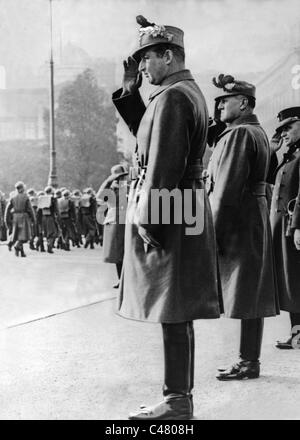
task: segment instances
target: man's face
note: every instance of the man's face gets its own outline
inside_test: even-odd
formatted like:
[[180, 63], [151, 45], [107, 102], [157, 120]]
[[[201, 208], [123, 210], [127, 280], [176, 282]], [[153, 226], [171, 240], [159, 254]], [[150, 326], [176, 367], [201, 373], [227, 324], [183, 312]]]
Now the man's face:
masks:
[[289, 147], [293, 145], [299, 140], [300, 140], [300, 121], [296, 121], [284, 126], [282, 131], [281, 136], [284, 140], [285, 144]]
[[240, 107], [242, 98], [238, 96], [227, 96], [220, 99], [218, 104], [217, 109], [220, 110], [220, 119], [222, 122], [229, 123], [233, 122], [236, 119], [241, 116], [242, 112]]
[[157, 53], [150, 49], [142, 54], [141, 60], [139, 64], [139, 69], [145, 76], [148, 80], [150, 84], [159, 85], [167, 75], [168, 69], [168, 65], [164, 57], [157, 56]]

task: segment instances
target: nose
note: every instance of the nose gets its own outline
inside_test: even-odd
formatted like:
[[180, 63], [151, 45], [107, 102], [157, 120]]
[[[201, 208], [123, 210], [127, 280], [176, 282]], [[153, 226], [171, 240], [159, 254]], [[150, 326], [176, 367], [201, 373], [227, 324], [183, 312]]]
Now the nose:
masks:
[[139, 72], [143, 72], [145, 68], [145, 64], [143, 59], [141, 59], [139, 63], [139, 67], [138, 68]]
[[219, 101], [218, 106], [217, 104], [217, 109], [220, 110], [224, 108], [223, 105], [222, 101]]

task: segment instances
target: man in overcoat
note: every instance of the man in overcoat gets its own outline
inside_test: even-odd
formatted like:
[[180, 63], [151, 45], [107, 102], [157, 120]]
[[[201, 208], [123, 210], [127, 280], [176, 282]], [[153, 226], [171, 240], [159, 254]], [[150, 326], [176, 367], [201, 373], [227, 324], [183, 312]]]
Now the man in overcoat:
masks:
[[240, 358], [238, 363], [227, 369], [220, 368], [217, 376], [218, 380], [238, 380], [248, 378], [258, 378], [260, 371], [260, 355], [263, 330], [263, 318], [276, 315], [279, 310], [277, 296], [275, 272], [273, 261], [272, 240], [266, 196], [266, 180], [270, 157], [269, 143], [266, 135], [253, 111], [255, 104], [255, 87], [247, 82], [234, 80], [233, 76], [220, 74], [217, 80], [213, 79], [214, 85], [223, 89], [221, 94], [216, 97], [216, 109], [220, 116], [221, 121], [226, 123], [226, 128], [218, 137], [210, 162], [208, 170], [210, 181], [208, 190], [212, 209], [216, 233], [225, 316], [241, 320]]
[[5, 216], [5, 222], [8, 226], [12, 214], [12, 235], [10, 241], [10, 247], [15, 243], [15, 256], [27, 257], [24, 251], [23, 244], [30, 240], [32, 231], [31, 226], [32, 223], [35, 223], [35, 216], [28, 196], [25, 191], [25, 184], [20, 181], [15, 184], [16, 193], [10, 198], [9, 202], [6, 207]]
[[299, 333], [300, 329], [300, 107], [292, 107], [280, 111], [278, 115], [279, 121], [275, 136], [283, 141], [288, 150], [283, 154], [282, 159], [271, 173], [272, 180], [275, 185], [273, 191], [271, 210], [271, 222], [279, 293], [280, 309], [289, 312], [292, 330], [290, 336], [285, 341], [277, 341], [276, 347], [280, 349], [285, 349], [300, 348], [299, 340], [298, 336], [293, 340], [295, 333]]
[[[113, 288], [119, 288], [119, 282], [121, 275], [124, 253], [124, 243], [125, 223], [127, 203], [127, 180], [128, 172], [124, 165], [118, 164], [111, 167], [111, 173], [101, 185], [96, 195], [97, 204], [102, 207], [101, 211], [107, 213], [101, 222], [103, 225], [103, 261], [116, 264], [116, 268], [118, 277], [118, 282]], [[107, 190], [111, 190], [115, 197], [111, 197], [105, 202], [103, 197], [107, 192]]]
[[[138, 15], [137, 20], [141, 26], [139, 48], [124, 64], [123, 88], [114, 93], [113, 101], [121, 115], [137, 139], [136, 156], [136, 165], [131, 171], [132, 176], [125, 232], [125, 250], [118, 305], [118, 313], [125, 318], [142, 321], [160, 323], [163, 331], [165, 372], [163, 390], [163, 401], [151, 407], [143, 407], [129, 415], [130, 419], [144, 420], [171, 419], [187, 419], [193, 416], [192, 392], [194, 373], [194, 339], [193, 320], [203, 318], [218, 318], [220, 313], [218, 296], [219, 292], [215, 237], [210, 207], [202, 178], [202, 159], [206, 146], [208, 114], [204, 98], [189, 70], [185, 69], [183, 31], [173, 26], [158, 26]], [[155, 191], [163, 190], [167, 192], [176, 189], [179, 195], [186, 190], [191, 197], [200, 225], [194, 225], [195, 219], [191, 223], [186, 219], [180, 222], [163, 222], [160, 217], [157, 222], [148, 218], [153, 204], [151, 199]], [[146, 108], [138, 90], [141, 80], [141, 72], [153, 84], [159, 86], [152, 94]], [[192, 233], [187, 227], [193, 223]], [[175, 214], [182, 209], [183, 203]]]

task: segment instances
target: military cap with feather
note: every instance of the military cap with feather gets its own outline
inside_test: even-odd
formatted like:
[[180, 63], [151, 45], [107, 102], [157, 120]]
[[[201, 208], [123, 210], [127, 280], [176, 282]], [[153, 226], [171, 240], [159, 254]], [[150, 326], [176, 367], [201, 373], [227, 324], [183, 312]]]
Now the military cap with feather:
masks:
[[255, 99], [255, 95], [256, 89], [254, 85], [249, 83], [245, 81], [235, 80], [233, 76], [229, 75], [220, 74], [217, 79], [215, 76], [212, 80], [213, 84], [218, 88], [223, 89], [224, 93], [216, 97], [215, 100], [217, 101], [224, 97], [228, 96], [232, 96], [243, 95]]
[[139, 14], [136, 18], [137, 23], [140, 25], [139, 34], [139, 46], [134, 52], [132, 56], [138, 61], [140, 60], [141, 52], [145, 49], [158, 44], [170, 44], [184, 48], [183, 36], [184, 34], [182, 30], [176, 27], [167, 25], [158, 25], [154, 23], [150, 23], [146, 18]]

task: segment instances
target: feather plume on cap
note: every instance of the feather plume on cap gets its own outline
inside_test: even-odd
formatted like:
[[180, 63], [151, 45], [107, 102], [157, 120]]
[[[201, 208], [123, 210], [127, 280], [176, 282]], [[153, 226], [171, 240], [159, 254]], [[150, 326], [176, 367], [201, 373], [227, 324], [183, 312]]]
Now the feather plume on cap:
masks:
[[154, 23], [150, 23], [144, 16], [140, 15], [136, 16], [136, 18], [137, 23], [143, 28], [146, 27], [153, 26], [156, 24]]
[[213, 78], [212, 81], [215, 86], [224, 90], [226, 90], [225, 86], [229, 84], [233, 84], [235, 85], [234, 81], [235, 81], [233, 76], [229, 75], [220, 74], [216, 80], [216, 77]]

